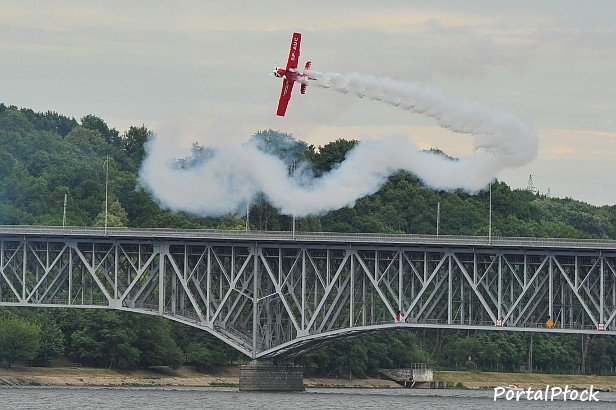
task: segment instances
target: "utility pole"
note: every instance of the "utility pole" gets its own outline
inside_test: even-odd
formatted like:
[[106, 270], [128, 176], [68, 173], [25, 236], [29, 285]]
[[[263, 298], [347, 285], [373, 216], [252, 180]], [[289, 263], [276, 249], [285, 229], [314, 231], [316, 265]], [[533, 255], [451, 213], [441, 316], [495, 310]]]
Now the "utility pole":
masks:
[[247, 200], [246, 205], [246, 222], [245, 231], [248, 232], [249, 228], [249, 218], [250, 202], [251, 201]]
[[[295, 239], [295, 229], [296, 221], [295, 212], [294, 210], [292, 217], [292, 238]], [[292, 166], [292, 171], [293, 183], [295, 189], [296, 183], [295, 177], [296, 175], [296, 163], [294, 159]]]
[[104, 230], [104, 234], [107, 235], [108, 221], [108, 187], [109, 165], [109, 157], [108, 155], [104, 163], [106, 169], [105, 186], [105, 219]]
[[437, 202], [437, 209], [436, 226], [436, 235], [438, 238], [439, 234], [440, 216], [440, 202]]
[[492, 182], [490, 182], [489, 189], [489, 227], [488, 238], [488, 242], [491, 246], [492, 240], [492, 192], [491, 190]]
[[64, 228], [66, 224], [66, 220], [67, 202], [67, 194], [65, 194], [64, 197], [63, 214], [63, 220], [62, 224], [63, 228]]

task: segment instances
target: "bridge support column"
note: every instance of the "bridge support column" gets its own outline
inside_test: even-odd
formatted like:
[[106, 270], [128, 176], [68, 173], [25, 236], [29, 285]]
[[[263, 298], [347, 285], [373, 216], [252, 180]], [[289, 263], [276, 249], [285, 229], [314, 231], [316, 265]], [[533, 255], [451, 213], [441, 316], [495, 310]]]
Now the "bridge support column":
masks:
[[250, 364], [240, 367], [240, 376], [239, 391], [304, 391], [303, 376], [303, 367], [290, 364], [275, 364], [271, 361], [253, 360]]

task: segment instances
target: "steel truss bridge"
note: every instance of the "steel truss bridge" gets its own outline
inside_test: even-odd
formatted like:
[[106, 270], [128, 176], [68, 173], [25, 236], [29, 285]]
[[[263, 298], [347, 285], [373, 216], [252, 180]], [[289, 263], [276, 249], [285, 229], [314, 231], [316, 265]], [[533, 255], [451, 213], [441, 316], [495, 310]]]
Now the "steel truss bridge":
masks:
[[616, 335], [616, 241], [438, 236], [219, 231], [100, 228], [68, 228], [0, 226], [0, 306], [104, 308], [158, 315], [203, 329], [252, 358], [291, 357], [330, 340], [364, 333], [410, 327], [505, 330]]

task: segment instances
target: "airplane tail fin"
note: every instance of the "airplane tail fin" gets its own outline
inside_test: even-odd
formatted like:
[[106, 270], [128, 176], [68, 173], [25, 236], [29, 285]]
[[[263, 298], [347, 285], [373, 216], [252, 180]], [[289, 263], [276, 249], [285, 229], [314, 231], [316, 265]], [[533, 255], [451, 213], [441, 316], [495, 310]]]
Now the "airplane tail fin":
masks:
[[[306, 71], [310, 70], [311, 66], [311, 61], [307, 61], [305, 65], [304, 71], [303, 74], [306, 75]], [[307, 84], [303, 83], [301, 85], [301, 94], [305, 94], [305, 93], [307, 89]], [[310, 79], [310, 77], [306, 77], [309, 79]]]

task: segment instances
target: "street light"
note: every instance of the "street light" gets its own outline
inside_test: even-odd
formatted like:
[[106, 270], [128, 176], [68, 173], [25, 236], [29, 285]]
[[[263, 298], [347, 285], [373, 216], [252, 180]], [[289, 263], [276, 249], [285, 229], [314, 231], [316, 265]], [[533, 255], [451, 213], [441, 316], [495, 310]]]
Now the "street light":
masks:
[[[292, 169], [292, 175], [294, 188], [296, 188], [296, 162], [297, 161], [293, 160]], [[295, 239], [295, 233], [296, 219], [295, 212], [294, 210], [292, 217], [292, 238]]]
[[439, 234], [440, 218], [440, 202], [441, 201], [437, 202], [437, 208], [436, 225], [436, 235], [438, 238]]
[[492, 232], [492, 192], [491, 190], [492, 182], [490, 182], [489, 187], [489, 229], [488, 238], [489, 240], [488, 242], [491, 246]]
[[62, 224], [63, 228], [64, 228], [66, 224], [66, 220], [67, 202], [67, 194], [64, 195], [63, 213], [63, 219]]
[[106, 170], [105, 185], [105, 219], [104, 230], [104, 234], [107, 235], [108, 219], [108, 187], [109, 165], [109, 157], [108, 155], [105, 161], [104, 160], [104, 165]]

